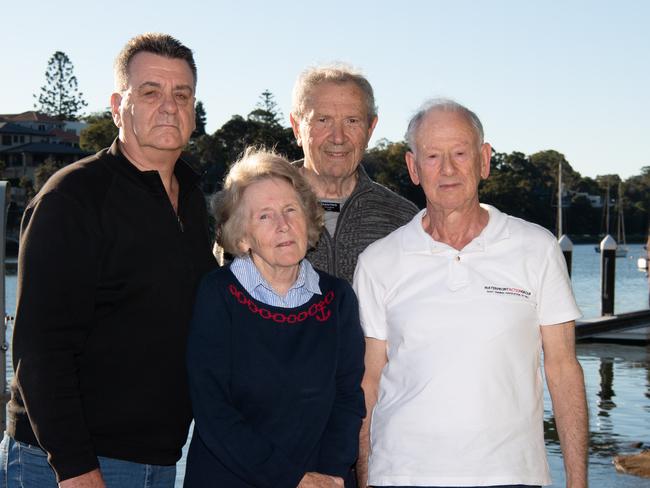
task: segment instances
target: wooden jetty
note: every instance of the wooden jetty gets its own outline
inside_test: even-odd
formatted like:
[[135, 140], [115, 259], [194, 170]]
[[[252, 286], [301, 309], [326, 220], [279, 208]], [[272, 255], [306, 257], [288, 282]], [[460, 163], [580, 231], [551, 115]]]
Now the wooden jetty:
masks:
[[576, 324], [576, 340], [581, 341], [625, 342], [636, 343], [650, 343], [650, 310], [639, 311], [595, 318], [579, 321]]

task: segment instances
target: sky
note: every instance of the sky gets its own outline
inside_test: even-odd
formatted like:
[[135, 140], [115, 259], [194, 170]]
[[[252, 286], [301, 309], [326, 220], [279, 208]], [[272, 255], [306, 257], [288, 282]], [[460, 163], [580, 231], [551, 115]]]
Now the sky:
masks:
[[383, 138], [400, 142], [410, 117], [427, 98], [450, 97], [475, 111], [484, 123], [486, 138], [499, 153], [518, 151], [529, 154], [548, 149], [558, 150], [583, 177], [617, 173], [624, 179], [641, 173], [641, 168], [650, 164], [650, 3], [644, 0], [592, 1], [562, 0], [533, 1], [429, 0], [331, 0], [322, 2], [274, 0], [207, 1], [185, 0], [115, 0], [108, 2], [34, 0], [27, 2], [3, 1], [0, 40], [4, 47], [0, 72], [0, 113], [17, 113], [34, 109], [34, 97], [45, 82], [46, 63], [56, 50], [69, 55], [90, 113], [106, 109], [113, 88], [112, 63], [127, 39], [147, 31], [171, 33], [194, 51], [198, 69], [197, 97], [207, 110], [207, 130], [211, 134], [236, 113], [245, 116], [254, 109], [263, 90], [271, 90], [288, 126], [293, 83], [301, 70], [319, 63], [345, 62], [361, 70], [373, 85], [380, 118], [370, 145]]

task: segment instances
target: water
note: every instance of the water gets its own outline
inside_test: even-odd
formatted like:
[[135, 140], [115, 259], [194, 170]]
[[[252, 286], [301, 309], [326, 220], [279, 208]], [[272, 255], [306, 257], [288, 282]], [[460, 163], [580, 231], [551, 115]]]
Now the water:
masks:
[[[637, 268], [637, 257], [646, 256], [642, 244], [630, 244], [627, 258], [616, 258], [615, 304], [614, 309], [615, 313], [620, 313], [648, 309], [648, 297], [649, 291], [647, 274]], [[574, 292], [584, 318], [600, 317], [600, 254], [594, 251], [594, 245], [574, 245], [572, 272], [572, 280]]]
[[[612, 464], [613, 456], [620, 453], [624, 454], [639, 451], [631, 445], [640, 442], [650, 446], [650, 347], [584, 343], [577, 346], [578, 358], [584, 370], [590, 419], [590, 448], [589, 469], [590, 487], [595, 488], [650, 488], [650, 480], [617, 473]], [[600, 315], [600, 283], [599, 254], [595, 253], [592, 245], [578, 245], [574, 247], [572, 280], [576, 298], [585, 319]], [[646, 273], [639, 271], [636, 266], [636, 259], [644, 253], [641, 245], [630, 245], [629, 257], [616, 259], [615, 313], [648, 309], [648, 279]], [[564, 487], [564, 475], [559, 444], [553, 422], [550, 398], [546, 390], [544, 396], [546, 441], [553, 480], [553, 487]], [[16, 275], [8, 275], [6, 281], [7, 309], [12, 315], [15, 304]], [[177, 488], [181, 488], [185, 464], [186, 444], [183, 457], [178, 465]], [[10, 360], [8, 360], [8, 376], [11, 376]]]
[[[641, 442], [647, 447], [650, 443], [650, 347], [618, 345], [614, 344], [582, 343], [577, 345], [577, 354], [584, 371], [589, 412], [590, 445], [589, 468], [589, 480], [591, 488], [649, 488], [650, 480], [634, 476], [617, 473], [612, 463], [615, 454], [628, 454], [638, 452], [631, 444]], [[553, 481], [553, 487], [564, 487], [564, 475], [559, 443], [553, 423], [551, 404], [549, 395], [546, 389], [544, 396], [546, 443]]]

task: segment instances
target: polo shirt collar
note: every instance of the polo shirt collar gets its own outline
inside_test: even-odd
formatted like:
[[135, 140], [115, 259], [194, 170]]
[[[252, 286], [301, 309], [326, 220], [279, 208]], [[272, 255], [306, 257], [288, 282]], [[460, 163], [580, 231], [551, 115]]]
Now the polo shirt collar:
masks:
[[[425, 253], [427, 254], [448, 252], [451, 248], [446, 244], [435, 240], [423, 230], [422, 220], [426, 212], [426, 208], [417, 213], [412, 220], [404, 227], [404, 231], [402, 235], [402, 249], [407, 253]], [[510, 234], [508, 227], [508, 216], [491, 205], [484, 204], [480, 204], [482, 208], [488, 211], [489, 218], [488, 223], [478, 236], [469, 243], [463, 250], [476, 252], [483, 251], [489, 246], [500, 240], [507, 239]]]

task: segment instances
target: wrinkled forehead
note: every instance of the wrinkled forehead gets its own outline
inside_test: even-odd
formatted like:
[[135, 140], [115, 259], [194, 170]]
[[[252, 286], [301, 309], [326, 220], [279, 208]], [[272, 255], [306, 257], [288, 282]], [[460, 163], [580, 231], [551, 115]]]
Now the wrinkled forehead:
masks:
[[319, 83], [312, 86], [305, 91], [302, 102], [302, 111], [305, 113], [312, 111], [316, 108], [322, 108], [329, 104], [344, 103], [350, 105], [354, 105], [366, 115], [369, 113], [366, 97], [364, 93], [354, 82], [350, 81], [339, 82], [328, 80], [324, 80]]
[[463, 144], [480, 147], [480, 136], [477, 129], [467, 115], [461, 111], [444, 109], [445, 108], [435, 108], [426, 114], [423, 119], [416, 132], [415, 139], [418, 146], [425, 147], [437, 144]]

